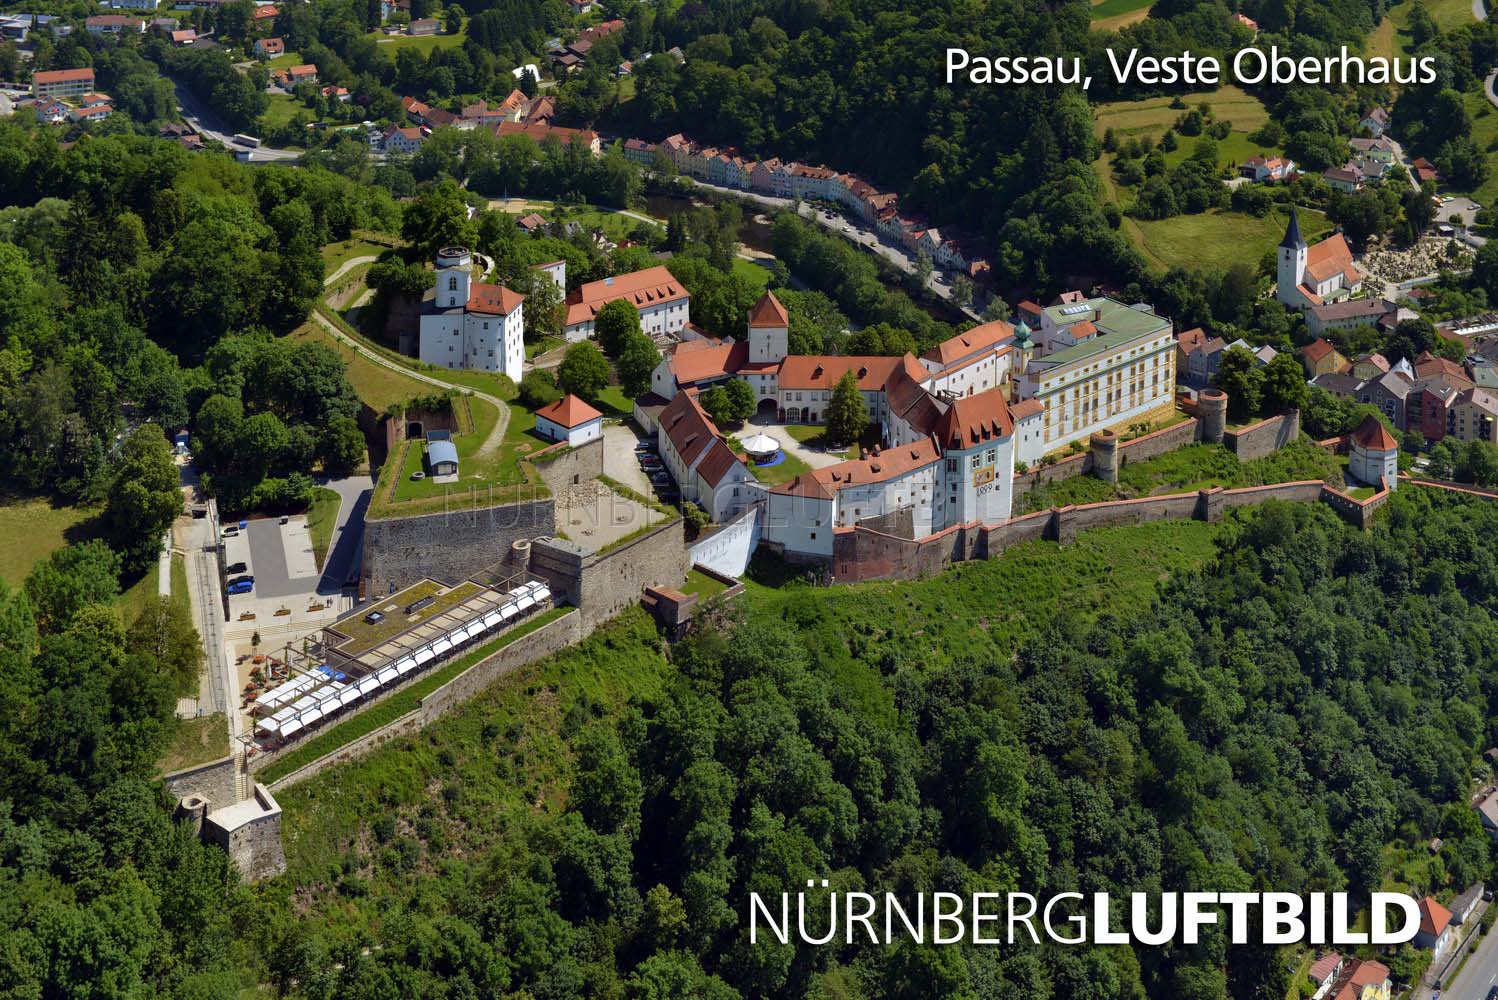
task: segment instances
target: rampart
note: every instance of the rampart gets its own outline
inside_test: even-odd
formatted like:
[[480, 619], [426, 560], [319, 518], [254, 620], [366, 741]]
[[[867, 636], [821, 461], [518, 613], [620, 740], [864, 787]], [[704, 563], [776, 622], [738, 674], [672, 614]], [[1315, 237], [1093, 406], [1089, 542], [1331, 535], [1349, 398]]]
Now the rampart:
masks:
[[390, 592], [422, 578], [463, 580], [504, 559], [514, 541], [552, 534], [555, 530], [554, 501], [549, 497], [495, 505], [483, 505], [483, 493], [456, 497], [450, 510], [424, 515], [367, 520], [364, 531], [363, 572], [369, 595]]
[[604, 440], [599, 438], [577, 447], [571, 447], [561, 442], [530, 456], [530, 461], [544, 483], [555, 493], [565, 486], [577, 484], [595, 479], [604, 473]]

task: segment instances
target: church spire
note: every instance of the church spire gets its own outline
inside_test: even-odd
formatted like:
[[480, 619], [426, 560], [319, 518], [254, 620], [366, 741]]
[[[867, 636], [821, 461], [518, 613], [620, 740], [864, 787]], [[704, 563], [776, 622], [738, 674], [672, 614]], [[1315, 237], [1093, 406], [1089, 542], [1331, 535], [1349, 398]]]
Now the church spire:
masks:
[[1306, 245], [1300, 232], [1296, 209], [1292, 205], [1289, 223], [1284, 238], [1278, 246], [1289, 249], [1303, 249]]

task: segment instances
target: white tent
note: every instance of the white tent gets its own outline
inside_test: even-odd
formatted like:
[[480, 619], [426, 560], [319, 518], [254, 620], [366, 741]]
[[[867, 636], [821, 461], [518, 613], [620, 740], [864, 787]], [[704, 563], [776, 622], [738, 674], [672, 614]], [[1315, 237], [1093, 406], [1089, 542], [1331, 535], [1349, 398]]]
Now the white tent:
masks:
[[762, 432], [759, 432], [740, 442], [745, 451], [752, 455], [772, 455], [780, 449], [780, 444], [777, 439]]

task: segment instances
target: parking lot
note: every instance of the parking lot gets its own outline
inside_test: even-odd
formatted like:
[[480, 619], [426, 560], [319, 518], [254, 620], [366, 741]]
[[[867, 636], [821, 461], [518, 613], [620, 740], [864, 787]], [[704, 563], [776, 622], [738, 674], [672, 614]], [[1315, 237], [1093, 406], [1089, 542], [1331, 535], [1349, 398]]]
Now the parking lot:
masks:
[[[659, 496], [660, 492], [641, 465], [637, 445], [654, 443], [652, 439], [638, 435], [629, 423], [604, 426], [605, 451], [604, 456], [604, 471], [607, 476], [645, 496]], [[674, 484], [666, 484], [664, 488], [668, 495], [674, 488]]]

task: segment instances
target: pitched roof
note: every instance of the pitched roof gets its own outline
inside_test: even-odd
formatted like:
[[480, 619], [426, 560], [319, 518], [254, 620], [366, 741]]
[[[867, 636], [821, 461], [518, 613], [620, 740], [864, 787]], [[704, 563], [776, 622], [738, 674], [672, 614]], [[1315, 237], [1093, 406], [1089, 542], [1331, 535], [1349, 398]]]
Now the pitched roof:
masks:
[[1300, 232], [1297, 210], [1292, 206], [1290, 217], [1286, 232], [1279, 246], [1280, 248], [1296, 249], [1304, 246], [1305, 244]]
[[[1375, 298], [1347, 299], [1340, 302], [1313, 306], [1311, 312], [1319, 319], [1326, 322], [1363, 318], [1371, 322], [1387, 313], [1391, 309], [1383, 300]], [[1315, 277], [1319, 281], [1325, 278]]]
[[1397, 444], [1391, 434], [1377, 418], [1369, 414], [1352, 434], [1353, 443], [1367, 450], [1384, 452], [1397, 450]]
[[665, 433], [673, 449], [687, 468], [693, 468], [698, 458], [704, 454], [713, 443], [721, 438], [721, 434], [697, 401], [694, 393], [680, 392], [670, 401], [660, 415], [659, 426]]
[[1468, 403], [1494, 416], [1498, 416], [1498, 394], [1483, 387], [1476, 387], [1463, 391], [1456, 401], [1459, 404]]
[[1350, 959], [1342, 969], [1326, 996], [1328, 1000], [1362, 1000], [1366, 987], [1382, 985], [1390, 980], [1390, 970], [1381, 963], [1359, 959]]
[[33, 82], [42, 85], [83, 80], [94, 81], [94, 70], [90, 67], [84, 68], [55, 70], [41, 71], [33, 74]]
[[720, 343], [708, 340], [683, 341], [677, 346], [671, 357], [670, 369], [678, 384], [684, 387], [695, 383], [715, 380], [740, 371], [748, 357], [748, 342]]
[[569, 326], [591, 320], [603, 305], [617, 299], [626, 299], [638, 309], [690, 298], [690, 294], [665, 266], [656, 266], [628, 274], [613, 276], [584, 284], [567, 296], [567, 313], [565, 323]]
[[1044, 412], [1044, 404], [1032, 397], [1018, 402], [1010, 407], [1011, 416], [1015, 421], [1026, 419]]
[[793, 356], [786, 357], [781, 364], [778, 385], [780, 389], [832, 389], [846, 373], [853, 372], [862, 391], [877, 391], [883, 388], [895, 368], [903, 363], [901, 358], [886, 356]]
[[1207, 335], [1201, 327], [1196, 327], [1181, 332], [1177, 338], [1177, 347], [1184, 353], [1189, 354], [1195, 349], [1204, 345], [1207, 339]]
[[1324, 281], [1340, 273], [1355, 272], [1351, 251], [1342, 233], [1335, 233], [1308, 249], [1306, 257], [1306, 273], [1316, 282]]
[[1415, 358], [1414, 369], [1416, 374], [1422, 378], [1440, 374], [1466, 382], [1470, 385], [1471, 380], [1463, 366], [1451, 360], [1436, 356], [1427, 351]]
[[1451, 912], [1444, 906], [1432, 898], [1427, 896], [1418, 901], [1418, 907], [1421, 917], [1420, 932], [1438, 936], [1443, 933], [1449, 924], [1451, 917]]
[[521, 306], [525, 297], [502, 285], [483, 283], [476, 283], [471, 286], [470, 294], [466, 307], [468, 311], [496, 315], [507, 315]]
[[768, 289], [748, 313], [748, 327], [753, 328], [786, 328], [789, 324], [788, 312], [775, 296]]
[[742, 464], [723, 439], [719, 438], [713, 442], [697, 466], [697, 472], [709, 487], [716, 488], [734, 467]]
[[943, 448], [961, 450], [1013, 435], [1013, 419], [1002, 388], [994, 388], [981, 393], [955, 400], [938, 422], [934, 433]]
[[940, 451], [935, 442], [925, 439], [912, 444], [885, 449], [861, 458], [847, 461], [799, 475], [787, 482], [774, 487], [772, 491], [779, 494], [830, 500], [841, 489], [892, 480], [940, 460]]
[[1013, 326], [1001, 319], [977, 326], [935, 345], [924, 354], [923, 358], [937, 363], [944, 368], [975, 353], [992, 348], [1014, 335]]
[[535, 416], [570, 429], [603, 417], [602, 413], [574, 394], [569, 393], [561, 398], [537, 410]]
[[1323, 338], [1318, 338], [1302, 348], [1302, 356], [1313, 363], [1318, 363], [1337, 351], [1334, 345]]
[[1337, 969], [1343, 961], [1342, 956], [1338, 953], [1332, 952], [1318, 958], [1311, 966], [1309, 970], [1310, 979], [1316, 984], [1324, 983]]

